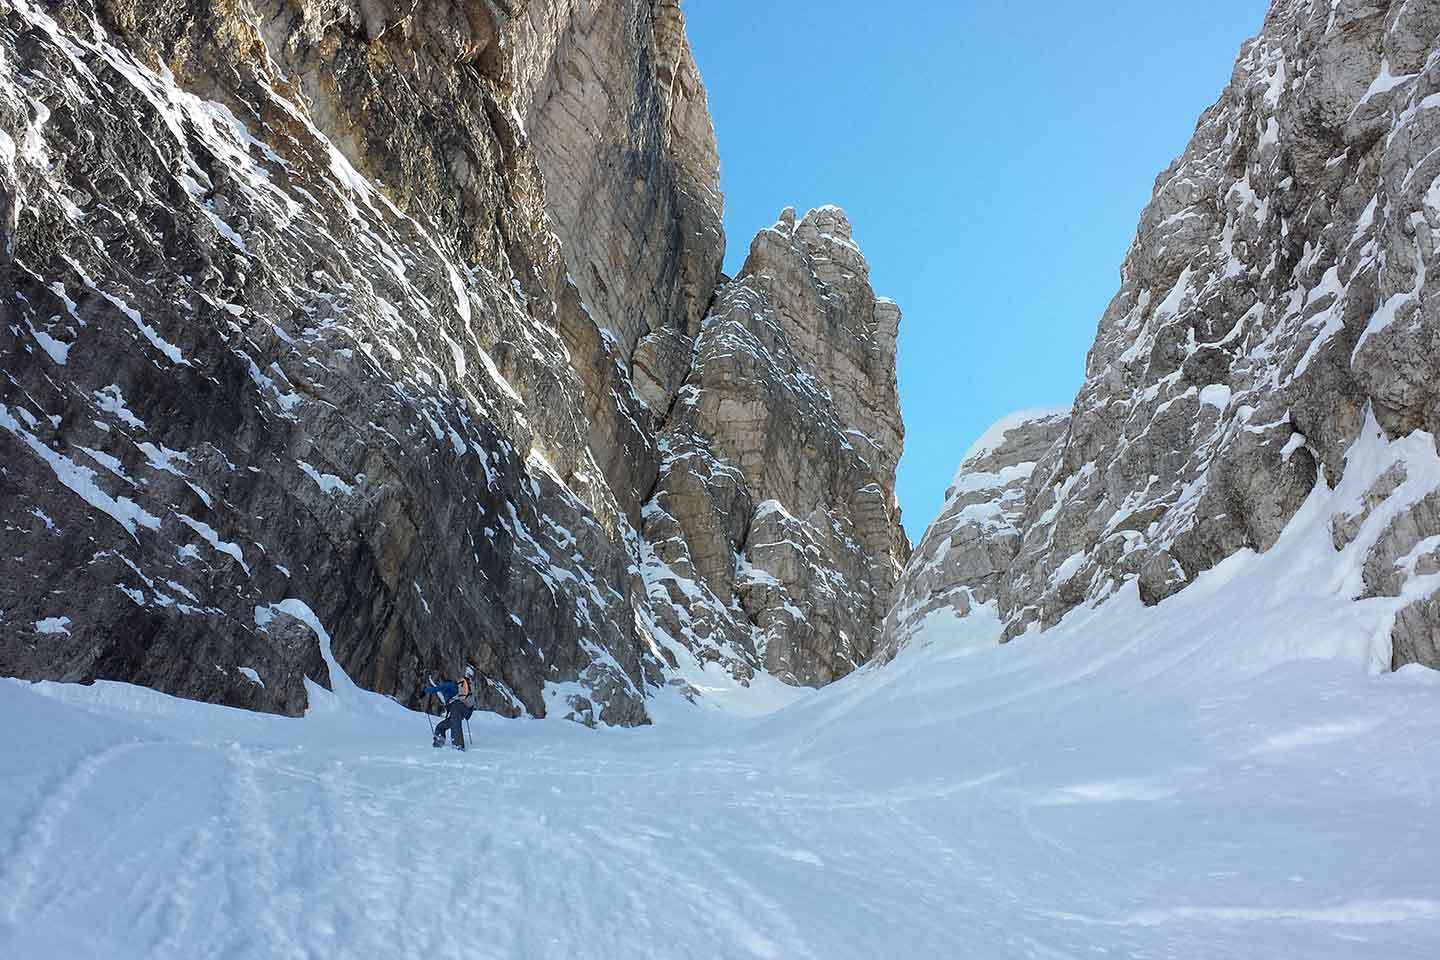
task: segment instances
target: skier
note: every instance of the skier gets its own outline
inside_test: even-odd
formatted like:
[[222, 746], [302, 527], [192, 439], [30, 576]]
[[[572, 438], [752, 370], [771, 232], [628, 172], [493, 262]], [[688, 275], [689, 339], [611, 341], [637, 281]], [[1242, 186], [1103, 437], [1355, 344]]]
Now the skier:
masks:
[[471, 716], [474, 708], [467, 702], [474, 690], [469, 676], [462, 676], [456, 681], [446, 681], [427, 687], [423, 693], [439, 695], [447, 715], [435, 728], [432, 746], [438, 748], [444, 745], [445, 733], [449, 730], [454, 747], [462, 751], [466, 749], [462, 722]]

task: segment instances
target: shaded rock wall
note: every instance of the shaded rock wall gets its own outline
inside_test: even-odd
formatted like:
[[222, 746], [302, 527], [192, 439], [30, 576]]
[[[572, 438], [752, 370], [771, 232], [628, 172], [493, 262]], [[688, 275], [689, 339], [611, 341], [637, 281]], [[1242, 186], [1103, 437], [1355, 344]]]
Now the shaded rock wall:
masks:
[[[376, 28], [375, 4], [190, 4], [158, 14], [123, 3], [9, 4], [1, 21], [7, 78], [0, 105], [6, 201], [3, 447], [7, 556], [23, 558], [24, 576], [3, 579], [4, 669], [18, 675], [129, 679], [192, 697], [293, 713], [305, 703], [302, 675], [328, 682], [313, 639], [271, 608], [287, 596], [304, 600], [330, 629], [338, 662], [362, 684], [415, 702], [426, 674], [472, 664], [485, 677], [481, 700], [494, 711], [547, 713], [547, 691], [606, 689], [604, 704], [579, 704], [618, 724], [645, 720], [643, 688], [659, 668], [633, 626], [631, 556], [614, 499], [589, 451], [582, 382], [568, 364], [557, 318], [565, 271], [542, 203], [540, 174], [508, 97], [505, 59], [480, 56], [501, 40], [427, 2]], [[34, 625], [66, 619], [54, 633]]]
[[[643, 338], [663, 340], [670, 333], [693, 336], [718, 282], [724, 251], [718, 157], [704, 90], [688, 46], [678, 3], [578, 1], [535, 5], [528, 10], [532, 30], [554, 52], [526, 111], [537, 158], [546, 176], [546, 204], [559, 234], [570, 273], [585, 303], [617, 341], [628, 364]], [[636, 377], [641, 396], [662, 414], [689, 358], [679, 356], [680, 366], [642, 367]]]
[[[0, 673], [36, 678], [129, 680], [193, 698], [293, 714], [306, 708], [305, 680], [329, 683], [329, 656], [362, 685], [416, 704], [427, 675], [474, 667], [486, 709], [626, 724], [645, 722], [650, 693], [723, 648], [737, 676], [769, 668], [791, 682], [824, 683], [867, 658], [906, 547], [892, 495], [901, 433], [893, 372], [898, 309], [874, 298], [842, 214], [828, 209], [761, 235], [745, 274], [716, 297], [723, 246], [714, 135], [677, 4], [668, 0], [493, 2], [489, 0], [184, 0], [157, 8], [130, 0], [0, 0], [0, 616]], [[742, 332], [763, 345], [743, 376], [724, 349]], [[669, 589], [683, 581], [720, 599], [711, 607]], [[726, 641], [700, 640], [706, 616]]]
[[[482, 672], [484, 705], [503, 712], [563, 710], [590, 721], [641, 722], [645, 684], [659, 682], [659, 664], [634, 622], [634, 535], [625, 517], [640, 494], [612, 492], [606, 467], [591, 450], [594, 425], [627, 413], [618, 395], [597, 410], [592, 382], [605, 349], [577, 357], [568, 347], [585, 336], [583, 304], [569, 280], [520, 106], [530, 100], [526, 25], [486, 2], [180, 4], [158, 11], [117, 0], [0, 6], [6, 88], [0, 94], [4, 209], [5, 380], [0, 384], [6, 555], [26, 571], [0, 585], [4, 671], [27, 676], [130, 679], [189, 696], [291, 713], [304, 707], [303, 675], [327, 682], [314, 636], [271, 608], [284, 597], [302, 598], [330, 629], [336, 658], [362, 684], [415, 702], [426, 673], [471, 664]], [[655, 72], [630, 78], [658, 101], [668, 95]]]

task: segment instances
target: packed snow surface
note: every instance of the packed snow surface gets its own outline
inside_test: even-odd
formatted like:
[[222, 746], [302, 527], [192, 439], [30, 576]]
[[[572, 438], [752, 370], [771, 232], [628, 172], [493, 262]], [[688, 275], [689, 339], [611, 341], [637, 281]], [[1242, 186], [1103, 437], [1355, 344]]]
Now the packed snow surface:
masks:
[[906, 956], [960, 958], [1432, 958], [1440, 954], [1440, 674], [1413, 666], [1393, 675], [1374, 671], [1375, 611], [1308, 567], [1325, 526], [1305, 513], [1269, 554], [1237, 554], [1157, 609], [1142, 609], [1132, 586], [1097, 609], [1079, 608], [1055, 629], [998, 647], [994, 610], [935, 613], [892, 664], [792, 698], [757, 691], [772, 712], [743, 717], [741, 690], [725, 708], [661, 701], [653, 728], [591, 731], [570, 723], [475, 716], [471, 751], [432, 750], [427, 719], [339, 679], [334, 695], [313, 687], [310, 714], [298, 721], [199, 704], [124, 685], [0, 684], [0, 956], [131, 957], [810, 958]]

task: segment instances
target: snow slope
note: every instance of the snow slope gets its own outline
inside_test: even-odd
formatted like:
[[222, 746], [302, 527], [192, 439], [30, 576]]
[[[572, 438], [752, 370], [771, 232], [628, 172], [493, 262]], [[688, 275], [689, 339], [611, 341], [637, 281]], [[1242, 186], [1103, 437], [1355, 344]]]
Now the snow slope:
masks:
[[1182, 957], [1429, 958], [1440, 952], [1440, 756], [1440, 674], [1413, 665], [1391, 675], [1371, 672], [1375, 602], [1353, 602], [1306, 559], [1324, 556], [1325, 504], [1317, 495], [1269, 553], [1238, 553], [1159, 608], [1142, 609], [1133, 585], [1097, 609], [1079, 608], [1052, 631], [998, 646], [999, 621], [988, 605], [961, 620], [938, 610], [889, 666], [860, 672], [759, 719], [677, 700], [655, 704], [655, 727], [618, 731], [476, 714], [472, 752], [431, 751], [424, 718], [354, 687], [312, 692], [311, 713], [293, 720], [174, 699], [137, 686], [0, 683], [0, 956], [139, 957], [876, 957]]

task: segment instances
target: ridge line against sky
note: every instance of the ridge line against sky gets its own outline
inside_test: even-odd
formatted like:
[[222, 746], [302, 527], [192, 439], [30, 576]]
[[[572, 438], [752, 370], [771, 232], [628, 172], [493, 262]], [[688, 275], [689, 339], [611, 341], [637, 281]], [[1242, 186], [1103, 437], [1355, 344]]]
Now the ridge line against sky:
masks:
[[907, 531], [914, 542], [937, 513], [963, 451], [995, 420], [1017, 409], [1071, 405], [1100, 316], [1119, 286], [1119, 268], [1157, 175], [1182, 153], [1203, 110], [1216, 101], [1228, 81], [1241, 43], [1258, 33], [1268, 5], [1264, 0], [1060, 2], [1026, 6], [965, 2], [898, 6], [883, 12], [858, 0], [686, 0], [683, 6], [719, 140], [729, 274], [739, 270], [755, 232], [771, 224], [784, 206], [841, 205], [850, 215], [877, 294], [895, 299], [903, 310], [899, 349], [899, 386], [907, 434], [897, 485]]

